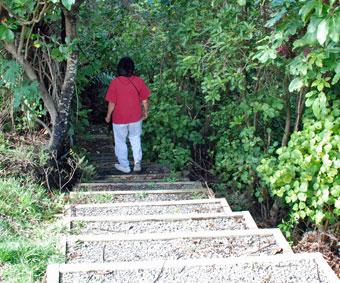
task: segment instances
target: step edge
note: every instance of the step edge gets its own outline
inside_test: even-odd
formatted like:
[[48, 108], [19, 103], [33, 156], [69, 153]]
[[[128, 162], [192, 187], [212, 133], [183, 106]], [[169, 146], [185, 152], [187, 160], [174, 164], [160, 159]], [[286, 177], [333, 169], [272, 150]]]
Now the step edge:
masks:
[[226, 200], [223, 198], [213, 198], [209, 199], [204, 199], [184, 200], [162, 201], [139, 202], [135, 202], [115, 203], [102, 203], [84, 204], [66, 205], [63, 210], [67, 210], [75, 208], [75, 209], [80, 208], [101, 208], [122, 207], [147, 206], [168, 206], [172, 205], [201, 204], [209, 204], [214, 203], [225, 204], [223, 200]]
[[189, 232], [179, 232], [157, 233], [126, 234], [102, 235], [88, 235], [88, 234], [69, 236], [64, 237], [63, 241], [70, 242], [82, 241], [85, 242], [99, 242], [122, 241], [135, 241], [162, 240], [185, 239], [208, 239], [230, 237], [236, 237], [259, 236], [273, 236], [278, 245], [283, 249], [283, 252], [293, 252], [289, 245], [287, 241], [283, 243], [278, 232], [280, 232], [278, 228], [269, 228], [267, 229], [260, 229], [238, 230], [209, 231]]
[[163, 190], [138, 190], [132, 191], [134, 190], [116, 191], [99, 191], [101, 190], [95, 191], [76, 191], [70, 192], [69, 196], [71, 197], [75, 195], [82, 194], [86, 195], [97, 194], [114, 194], [112, 195], [119, 194], [137, 194], [143, 192], [143, 193], [154, 194], [166, 194], [196, 192], [210, 192], [205, 188], [194, 188], [192, 189], [183, 189]]
[[[76, 264], [66, 264], [52, 265], [53, 269], [49, 268], [55, 273], [58, 271], [58, 281], [61, 273], [71, 273], [110, 270], [127, 270], [165, 268], [173, 268], [187, 266], [185, 267], [197, 266], [226, 265], [248, 263], [262, 263], [273, 262], [277, 263], [289, 260], [295, 261], [307, 259], [315, 260], [319, 267], [330, 282], [339, 282], [338, 278], [334, 272], [327, 263], [320, 253], [302, 253], [300, 254], [289, 253], [285, 254], [264, 256], [249, 256], [233, 257], [221, 259], [217, 258], [211, 259], [202, 258], [204, 259], [173, 260], [142, 261], [126, 262], [104, 263]], [[58, 282], [51, 274], [47, 274], [47, 278], [49, 279], [48, 283], [53, 283]]]
[[[112, 186], [125, 184], [135, 186], [142, 184], [137, 182], [126, 183], [116, 182], [104, 183], [106, 182], [100, 183], [92, 183], [88, 182], [90, 183], [78, 183], [76, 186], [76, 187], [81, 186], [97, 186], [104, 185], [102, 186], [110, 185]], [[169, 182], [162, 182], [156, 181], [158, 182], [150, 182], [151, 184], [168, 185], [202, 185], [201, 182], [193, 181], [187, 181]]]
[[[136, 215], [126, 216], [122, 215], [116, 216], [105, 216], [107, 217], [99, 216], [80, 216], [76, 217], [70, 216], [64, 216], [63, 219], [69, 222], [77, 221], [92, 222], [127, 222], [148, 221], [179, 220], [202, 219], [216, 218], [229, 217], [243, 217], [249, 230], [251, 226], [253, 228], [253, 224], [248, 222], [246, 216], [248, 212], [244, 211], [242, 212], [232, 212], [228, 213], [224, 212], [218, 213], [203, 213], [181, 214], [174, 214], [152, 215]], [[253, 229], [258, 229], [257, 226]]]

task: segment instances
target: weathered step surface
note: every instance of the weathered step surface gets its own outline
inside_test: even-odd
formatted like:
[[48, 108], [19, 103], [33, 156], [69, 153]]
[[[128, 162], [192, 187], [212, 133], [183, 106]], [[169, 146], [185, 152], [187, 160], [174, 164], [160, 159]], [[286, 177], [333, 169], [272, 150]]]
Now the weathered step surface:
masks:
[[142, 190], [162, 190], [189, 189], [202, 188], [202, 184], [199, 182], [195, 182], [188, 181], [184, 182], [147, 182], [143, 183], [139, 182], [132, 182], [124, 183], [120, 182], [102, 183], [81, 183], [77, 185], [74, 189], [74, 191], [98, 191], [103, 190], [108, 191], [113, 190], [117, 190], [121, 191], [126, 190], [135, 190], [133, 191]]
[[177, 181], [189, 181], [189, 179], [185, 177], [179, 176], [174, 177], [170, 174], [166, 173], [146, 174], [142, 173], [140, 174], [135, 174], [117, 175], [113, 174], [107, 175], [99, 175], [95, 178], [94, 178], [92, 182], [98, 182], [102, 183], [105, 182], [142, 182], [157, 181], [161, 182], [162, 181], [167, 182], [175, 179]]
[[201, 188], [202, 189], [166, 190], [160, 190], [138, 191], [110, 191], [76, 192], [71, 192], [69, 197], [71, 202], [75, 204], [86, 203], [112, 203], [135, 202], [142, 202], [161, 201], [182, 200], [203, 199], [212, 198], [214, 197], [209, 190]]
[[[103, 174], [108, 175], [110, 174], [115, 175], [120, 175], [122, 174], [118, 171], [114, 169], [114, 164], [115, 162], [113, 157], [105, 158], [107, 157], [90, 157], [90, 159], [96, 168], [99, 173], [103, 175]], [[145, 164], [143, 162], [142, 166], [142, 170], [141, 173], [146, 174], [158, 174], [156, 173], [166, 174], [170, 173], [171, 170], [165, 165], [161, 165], [149, 163]]]
[[195, 259], [189, 260], [161, 261], [109, 263], [74, 264], [50, 265], [48, 269], [47, 283], [94, 282], [191, 282], [213, 282], [248, 283], [252, 282], [285, 283], [332, 283], [339, 282], [337, 278], [325, 261], [319, 253], [309, 253], [307, 254], [287, 254], [271, 256], [253, 256], [223, 259]]
[[221, 231], [193, 233], [144, 234], [112, 236], [78, 236], [65, 239], [67, 263], [93, 263], [125, 261], [150, 260], [170, 260], [200, 258], [227, 258], [233, 256], [262, 255], [270, 255], [278, 253], [283, 253], [292, 252], [286, 240], [278, 229], [255, 229], [257, 230], [235, 231]]
[[129, 215], [151, 215], [174, 214], [203, 213], [231, 212], [229, 205], [225, 199], [204, 199], [202, 200], [169, 201], [158, 202], [138, 202], [128, 203], [106, 204], [91, 204], [71, 205], [65, 208], [65, 215], [70, 216], [106, 216]]
[[71, 234], [87, 234], [106, 235], [122, 233], [127, 234], [178, 232], [191, 232], [210, 231], [233, 230], [258, 229], [249, 212], [233, 212], [231, 213], [192, 214], [176, 215], [142, 215], [138, 216], [90, 217], [69, 217], [65, 218], [71, 229]]

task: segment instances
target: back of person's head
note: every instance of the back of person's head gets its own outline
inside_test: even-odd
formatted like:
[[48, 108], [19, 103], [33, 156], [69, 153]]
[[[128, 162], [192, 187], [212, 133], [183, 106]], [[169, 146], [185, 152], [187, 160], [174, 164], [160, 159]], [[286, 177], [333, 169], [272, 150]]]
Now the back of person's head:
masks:
[[133, 75], [135, 70], [135, 66], [133, 60], [129, 57], [125, 57], [121, 58], [118, 64], [117, 68], [118, 76], [122, 76], [129, 77]]

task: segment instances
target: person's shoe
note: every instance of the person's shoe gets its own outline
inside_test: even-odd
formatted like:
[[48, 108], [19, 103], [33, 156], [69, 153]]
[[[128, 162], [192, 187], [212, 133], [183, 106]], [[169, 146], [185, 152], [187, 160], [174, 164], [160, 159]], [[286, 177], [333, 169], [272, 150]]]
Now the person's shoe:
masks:
[[130, 167], [125, 167], [121, 165], [118, 163], [117, 163], [114, 165], [117, 170], [127, 174], [131, 172], [131, 171]]
[[136, 163], [134, 166], [134, 167], [133, 171], [136, 172], [141, 172], [142, 168], [141, 169], [141, 164], [140, 163]]

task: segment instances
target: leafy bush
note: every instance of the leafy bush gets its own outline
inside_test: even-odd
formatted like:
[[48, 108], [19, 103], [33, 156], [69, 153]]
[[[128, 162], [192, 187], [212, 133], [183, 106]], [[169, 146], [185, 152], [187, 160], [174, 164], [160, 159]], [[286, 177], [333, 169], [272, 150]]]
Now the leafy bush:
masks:
[[340, 112], [337, 104], [332, 112], [321, 120], [306, 120], [302, 131], [293, 133], [287, 147], [283, 147], [277, 150], [277, 157], [274, 156], [263, 160], [258, 169], [262, 177], [270, 186], [273, 193], [277, 196], [283, 199], [286, 204], [291, 208], [287, 221], [281, 225], [289, 237], [291, 228], [301, 220], [309, 219], [319, 228], [326, 229], [329, 224], [334, 224], [338, 223], [340, 215], [340, 177], [339, 173], [340, 163], [340, 137], [339, 133], [340, 117]]
[[150, 100], [150, 111], [149, 116], [143, 127], [143, 134], [144, 150], [148, 159], [166, 162], [170, 164], [173, 168], [182, 170], [187, 166], [191, 156], [191, 149], [192, 145], [198, 144], [202, 143], [202, 137], [198, 129], [200, 124], [199, 120], [190, 119], [184, 109], [184, 105], [181, 105], [180, 100], [185, 99], [186, 93], [177, 93], [177, 98], [167, 94], [177, 92], [175, 83], [169, 82], [162, 84], [158, 77], [152, 86], [154, 93]]

